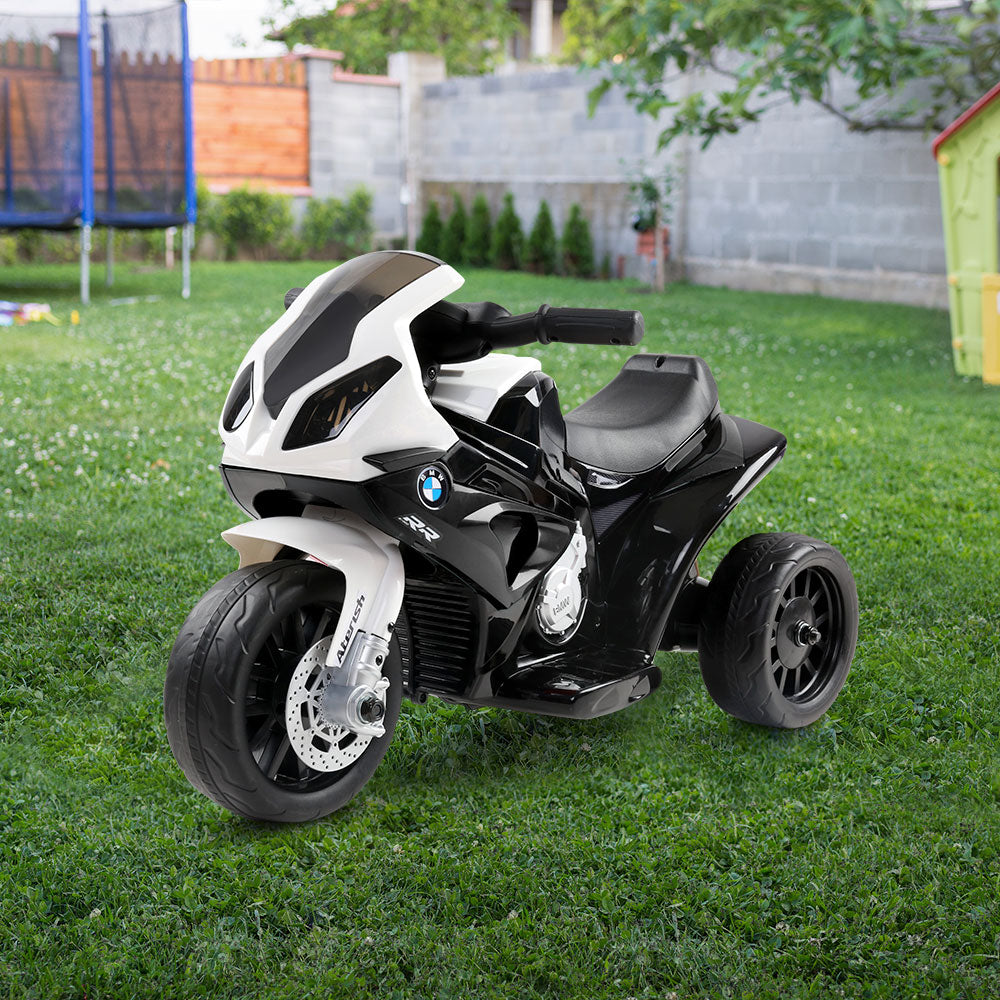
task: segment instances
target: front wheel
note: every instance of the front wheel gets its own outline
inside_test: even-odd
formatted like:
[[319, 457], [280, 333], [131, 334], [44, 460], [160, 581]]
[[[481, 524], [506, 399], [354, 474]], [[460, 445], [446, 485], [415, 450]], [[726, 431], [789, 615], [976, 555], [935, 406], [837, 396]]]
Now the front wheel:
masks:
[[191, 785], [230, 811], [247, 818], [276, 822], [301, 822], [325, 816], [345, 805], [368, 780], [387, 750], [401, 709], [401, 657], [394, 639], [382, 673], [388, 680], [384, 718], [385, 736], [372, 739], [338, 729], [329, 741], [318, 743], [326, 757], [320, 770], [312, 768], [295, 753], [286, 726], [285, 701], [294, 670], [302, 658], [336, 630], [343, 597], [342, 577], [328, 567], [306, 560], [282, 560], [241, 568], [210, 589], [188, 616], [171, 653], [165, 685], [164, 706], [169, 745]]
[[780, 728], [800, 728], [817, 720], [830, 708], [845, 683], [856, 647], [858, 627], [858, 600], [853, 576], [843, 556], [828, 544], [797, 534], [775, 533], [749, 536], [731, 549], [710, 581], [699, 631], [699, 658], [703, 679], [712, 698], [726, 712], [748, 722]]

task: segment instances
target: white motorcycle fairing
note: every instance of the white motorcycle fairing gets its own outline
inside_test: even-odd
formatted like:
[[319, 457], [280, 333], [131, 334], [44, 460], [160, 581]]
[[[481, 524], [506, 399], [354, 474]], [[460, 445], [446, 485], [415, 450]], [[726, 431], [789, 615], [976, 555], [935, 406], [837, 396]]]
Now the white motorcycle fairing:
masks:
[[[259, 337], [242, 361], [218, 428], [224, 443], [222, 465], [295, 474], [319, 475], [332, 480], [359, 482], [378, 476], [381, 471], [364, 460], [366, 455], [408, 448], [446, 451], [458, 442], [454, 430], [432, 405], [424, 386], [410, 331], [413, 318], [460, 287], [464, 280], [452, 267], [422, 255], [408, 254], [402, 264], [412, 271], [399, 278], [400, 254], [375, 252], [342, 265], [314, 279], [267, 331]], [[292, 442], [295, 424], [318, 394], [384, 360], [397, 369], [355, 409], [348, 409], [329, 439], [306, 445]], [[282, 368], [295, 368], [297, 351], [299, 372], [281, 388]], [[250, 391], [244, 407], [235, 413], [240, 388]], [[324, 348], [334, 344], [344, 345], [345, 349], [323, 358]], [[249, 385], [240, 381], [248, 373]]]

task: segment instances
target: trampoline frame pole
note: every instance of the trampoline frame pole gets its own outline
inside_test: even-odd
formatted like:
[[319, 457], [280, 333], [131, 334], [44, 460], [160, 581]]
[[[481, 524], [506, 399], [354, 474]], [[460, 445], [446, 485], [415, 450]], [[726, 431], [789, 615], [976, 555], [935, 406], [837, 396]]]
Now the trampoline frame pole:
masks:
[[[106, 9], [103, 14], [102, 27], [104, 110], [106, 186], [107, 211], [112, 214], [116, 208], [116, 173], [114, 131], [112, 65], [113, 67], [113, 50], [110, 26]], [[107, 227], [106, 264], [105, 285], [109, 288], [113, 287], [114, 275], [114, 227]]]
[[182, 73], [185, 183], [185, 212], [186, 222], [182, 230], [182, 297], [186, 299], [190, 297], [190, 260], [194, 239], [194, 227], [197, 211], [194, 154], [193, 103], [192, 99], [193, 77], [190, 50], [186, 0], [181, 0], [180, 7], [182, 54]]
[[190, 275], [191, 253], [193, 243], [194, 227], [192, 223], [185, 223], [182, 229], [182, 298], [186, 299], [190, 298], [191, 288]]
[[80, 248], [80, 296], [82, 304], [87, 305], [90, 301], [90, 263], [92, 228], [91, 224], [85, 224], [81, 227]]
[[81, 186], [82, 200], [81, 223], [81, 264], [80, 275], [82, 304], [90, 302], [90, 268], [91, 234], [95, 216], [94, 203], [93, 101], [91, 64], [89, 40], [89, 16], [87, 0], [80, 0], [78, 35], [78, 78], [81, 126]]

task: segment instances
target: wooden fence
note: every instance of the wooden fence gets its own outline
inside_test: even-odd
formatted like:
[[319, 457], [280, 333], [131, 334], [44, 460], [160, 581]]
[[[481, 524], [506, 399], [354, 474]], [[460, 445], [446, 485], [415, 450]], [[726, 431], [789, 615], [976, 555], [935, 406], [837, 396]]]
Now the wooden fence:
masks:
[[309, 181], [309, 116], [305, 66], [302, 60], [291, 56], [271, 59], [259, 58], [200, 61], [194, 62], [195, 161], [197, 174], [214, 190], [221, 191], [246, 183], [277, 191], [308, 193]]
[[[196, 175], [219, 192], [246, 183], [277, 191], [307, 193], [309, 186], [309, 126], [305, 63], [291, 56], [271, 59], [196, 60], [193, 66], [194, 150]], [[0, 81], [7, 81], [7, 108], [0, 108], [0, 139], [10, 138], [12, 166], [18, 185], [47, 190], [73, 184], [78, 154], [75, 40], [57, 45], [0, 41]], [[183, 106], [179, 67], [173, 59], [135, 57], [123, 52], [115, 65], [113, 119], [115, 184], [118, 189], [175, 189], [183, 177]], [[94, 123], [95, 188], [100, 207], [107, 184], [103, 67], [92, 52]], [[57, 142], [58, 151], [45, 147]]]

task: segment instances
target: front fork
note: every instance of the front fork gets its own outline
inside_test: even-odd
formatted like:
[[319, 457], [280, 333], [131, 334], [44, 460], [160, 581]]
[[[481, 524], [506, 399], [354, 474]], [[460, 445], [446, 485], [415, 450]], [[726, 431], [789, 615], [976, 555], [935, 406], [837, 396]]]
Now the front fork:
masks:
[[[338, 571], [345, 581], [343, 611], [333, 636], [322, 641], [327, 647], [324, 666], [314, 683], [305, 676], [316, 671], [315, 658], [304, 657], [296, 669], [288, 690], [308, 690], [315, 701], [316, 717], [325, 726], [344, 727], [362, 737], [384, 736], [385, 697], [390, 681], [382, 675], [393, 627], [403, 602], [404, 570], [397, 541], [347, 511], [309, 505], [300, 517], [273, 517], [246, 523], [225, 531], [222, 537], [240, 553], [240, 566], [275, 559], [285, 547], [295, 549]], [[294, 698], [285, 703], [290, 733], [301, 726], [301, 720], [294, 715], [302, 710]]]

